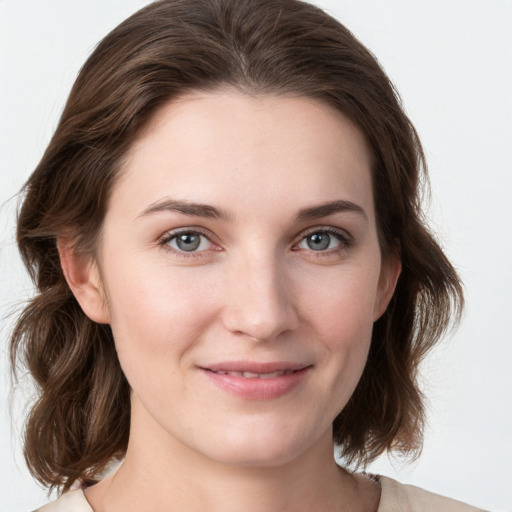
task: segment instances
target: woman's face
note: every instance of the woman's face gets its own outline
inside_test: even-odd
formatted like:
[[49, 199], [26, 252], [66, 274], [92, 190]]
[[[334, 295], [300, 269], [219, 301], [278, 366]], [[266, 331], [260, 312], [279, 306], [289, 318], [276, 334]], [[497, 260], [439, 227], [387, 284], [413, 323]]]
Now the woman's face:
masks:
[[230, 464], [266, 466], [288, 462], [314, 446], [331, 439], [331, 423], [349, 399], [361, 375], [367, 357], [373, 323], [383, 312], [395, 286], [400, 264], [393, 259], [383, 265], [377, 237], [368, 148], [360, 131], [338, 112], [310, 99], [282, 96], [250, 96], [235, 92], [193, 93], [162, 107], [132, 148], [121, 175], [111, 195], [98, 258], [107, 305], [99, 316], [111, 324], [122, 368], [132, 389], [132, 437], [158, 439], [158, 443]]

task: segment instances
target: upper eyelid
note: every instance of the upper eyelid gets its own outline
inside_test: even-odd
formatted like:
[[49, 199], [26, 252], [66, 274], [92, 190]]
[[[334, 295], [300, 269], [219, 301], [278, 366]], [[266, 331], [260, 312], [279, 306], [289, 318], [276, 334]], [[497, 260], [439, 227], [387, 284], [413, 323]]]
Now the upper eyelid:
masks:
[[338, 232], [343, 233], [348, 233], [345, 229], [333, 226], [330, 226], [327, 225], [323, 226], [314, 226], [303, 231], [303, 233], [309, 234], [310, 233], [320, 232], [325, 231], [325, 232], [330, 231]]
[[[325, 225], [315, 225], [317, 226], [312, 226], [301, 231], [295, 238], [299, 238], [318, 231], [331, 231], [338, 232], [341, 234], [346, 234], [347, 236], [351, 236], [349, 232], [345, 229], [333, 226]], [[185, 232], [197, 232], [206, 236], [213, 235], [213, 234], [210, 230], [200, 226], [184, 226], [166, 231], [162, 236], [163, 237], [167, 235], [172, 236]]]
[[186, 227], [169, 230], [159, 237], [158, 241], [167, 241], [181, 234], [186, 233], [196, 233], [206, 237], [210, 242], [215, 243], [212, 239], [214, 236], [210, 231], [200, 227], [196, 226], [189, 226], [191, 227]]
[[300, 241], [305, 237], [315, 233], [321, 232], [332, 233], [337, 234], [346, 239], [353, 240], [353, 235], [345, 229], [332, 226], [315, 226], [303, 231], [298, 235], [297, 234], [296, 240]]

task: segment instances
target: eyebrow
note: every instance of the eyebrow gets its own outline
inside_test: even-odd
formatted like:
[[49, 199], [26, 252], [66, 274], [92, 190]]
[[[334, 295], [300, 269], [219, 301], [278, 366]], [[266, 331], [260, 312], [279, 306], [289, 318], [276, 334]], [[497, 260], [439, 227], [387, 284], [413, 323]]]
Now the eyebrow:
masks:
[[[142, 217], [166, 211], [175, 212], [190, 216], [227, 220], [232, 219], [232, 215], [225, 211], [210, 205], [179, 200], [174, 200], [166, 197], [165, 199], [154, 202], [141, 212], [137, 217]], [[350, 201], [344, 200], [335, 200], [299, 210], [297, 216], [297, 220], [301, 222], [325, 217], [342, 212], [353, 212], [361, 215], [366, 219], [368, 218], [366, 213], [362, 207]]]
[[353, 212], [362, 215], [365, 219], [369, 219], [363, 208], [355, 203], [345, 200], [336, 200], [334, 201], [328, 202], [318, 205], [301, 209], [296, 217], [300, 221], [304, 221], [316, 219], [329, 216], [341, 212]]
[[231, 216], [226, 212], [210, 205], [178, 200], [174, 200], [166, 197], [165, 199], [154, 202], [141, 212], [137, 217], [141, 217], [167, 211], [179, 213], [190, 216], [202, 217], [226, 220]]

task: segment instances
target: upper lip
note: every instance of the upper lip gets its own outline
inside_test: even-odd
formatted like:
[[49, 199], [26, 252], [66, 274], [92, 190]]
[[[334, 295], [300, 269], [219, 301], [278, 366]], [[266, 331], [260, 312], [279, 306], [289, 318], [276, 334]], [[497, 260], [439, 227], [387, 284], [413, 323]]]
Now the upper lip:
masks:
[[259, 374], [271, 373], [281, 371], [294, 371], [303, 369], [311, 365], [309, 364], [286, 361], [265, 362], [247, 361], [228, 361], [218, 363], [199, 366], [203, 369], [215, 372], [223, 371], [230, 372], [247, 372]]

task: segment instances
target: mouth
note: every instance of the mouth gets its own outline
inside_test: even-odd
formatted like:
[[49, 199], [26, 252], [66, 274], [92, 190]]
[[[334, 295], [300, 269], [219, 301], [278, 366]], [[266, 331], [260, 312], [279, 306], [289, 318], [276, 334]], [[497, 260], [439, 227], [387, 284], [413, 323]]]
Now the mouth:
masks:
[[267, 379], [279, 377], [291, 374], [298, 370], [283, 370], [267, 373], [257, 373], [245, 371], [244, 372], [236, 371], [225, 371], [221, 370], [217, 371], [209, 370], [219, 375], [229, 375], [251, 379]]
[[203, 373], [211, 383], [222, 390], [243, 399], [250, 400], [268, 400], [278, 398], [289, 393], [300, 385], [314, 365], [289, 362], [274, 362], [270, 363], [248, 362], [227, 362], [200, 367]]

